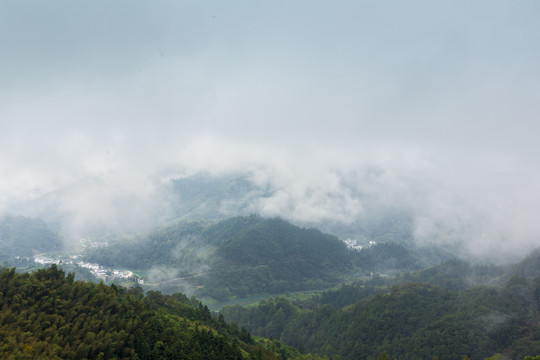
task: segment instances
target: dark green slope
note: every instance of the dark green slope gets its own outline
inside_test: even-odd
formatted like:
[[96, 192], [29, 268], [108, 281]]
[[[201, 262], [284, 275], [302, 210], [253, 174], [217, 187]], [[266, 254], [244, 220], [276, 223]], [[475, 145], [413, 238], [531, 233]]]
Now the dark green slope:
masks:
[[[279, 218], [267, 219], [253, 216], [251, 221], [243, 224], [230, 233], [220, 247], [218, 254], [236, 264], [256, 266], [267, 264], [272, 261], [289, 262], [304, 261], [314, 265], [320, 265], [330, 264], [337, 269], [343, 269], [347, 262], [343, 260], [348, 254], [345, 244], [335, 237], [321, 232], [315, 229], [301, 229]], [[219, 233], [227, 222], [222, 222], [211, 231]]]
[[194, 299], [189, 299], [181, 294], [166, 296], [154, 291], [145, 296], [140, 288], [126, 289], [120, 287], [74, 281], [73, 274], [66, 275], [63, 271], [53, 267], [32, 273], [19, 274], [13, 269], [0, 268], [0, 358], [5, 359], [239, 359], [262, 359], [305, 358], [295, 350], [263, 339], [256, 342], [247, 331], [227, 324], [222, 317], [213, 317], [208, 308]]
[[89, 251], [86, 255], [86, 260], [108, 266], [147, 270], [157, 266], [174, 270], [179, 281], [186, 282], [195, 287], [197, 295], [225, 299], [231, 296], [246, 296], [251, 294], [325, 288], [342, 280], [352, 270], [354, 258], [344, 244], [334, 236], [324, 234], [317, 230], [299, 228], [281, 219], [267, 219], [257, 216], [231, 218], [207, 227], [202, 222], [182, 222], [150, 233], [131, 241]]
[[19, 216], [5, 216], [0, 222], [0, 254], [4, 254], [11, 257], [20, 256], [28, 257], [38, 253], [62, 250], [64, 245], [61, 236], [44, 222], [40, 220]]
[[[275, 337], [288, 344], [321, 354], [338, 355], [345, 359], [375, 359], [384, 351], [393, 359], [430, 359], [434, 358], [462, 360], [466, 356], [472, 359], [484, 359], [500, 352], [510, 359], [523, 359], [524, 355], [540, 355], [540, 278], [512, 276], [511, 272], [519, 269], [535, 267], [536, 263], [531, 261], [538, 253], [534, 253], [503, 275], [504, 268], [488, 266], [474, 266], [458, 261], [453, 261], [409, 275], [407, 279], [423, 279], [433, 284], [412, 283], [399, 284], [405, 278], [387, 279], [375, 277], [370, 281], [341, 286], [306, 300], [291, 301], [283, 298], [269, 299], [260, 302], [257, 306], [245, 307], [238, 306], [225, 307], [222, 311], [228, 320], [237, 322], [256, 334]], [[509, 279], [500, 286], [474, 286], [465, 279], [470, 278], [475, 279]]]
[[418, 282], [431, 284], [440, 287], [452, 290], [464, 290], [480, 284], [484, 285], [503, 286], [508, 279], [509, 275], [509, 266], [488, 264], [480, 265], [472, 265], [465, 261], [457, 259], [452, 259], [435, 266], [417, 271], [413, 273], [406, 274], [402, 277], [402, 281], [409, 282]]
[[[257, 293], [271, 293], [296, 290], [319, 289], [327, 287], [342, 280], [345, 274], [350, 273], [352, 266], [352, 259], [345, 245], [335, 237], [320, 232], [314, 229], [301, 229], [281, 219], [267, 219], [254, 216], [245, 218], [235, 218], [219, 223], [208, 230], [209, 240], [217, 242], [216, 261], [211, 270], [196, 282], [205, 286], [200, 293], [224, 299], [232, 295], [244, 296]], [[214, 238], [211, 234], [218, 234]]]
[[392, 273], [407, 270], [415, 270], [424, 267], [424, 262], [420, 259], [420, 255], [414, 251], [400, 244], [389, 242], [377, 244], [371, 247], [365, 248], [358, 252], [354, 253], [355, 263], [364, 269], [375, 272], [390, 272]]

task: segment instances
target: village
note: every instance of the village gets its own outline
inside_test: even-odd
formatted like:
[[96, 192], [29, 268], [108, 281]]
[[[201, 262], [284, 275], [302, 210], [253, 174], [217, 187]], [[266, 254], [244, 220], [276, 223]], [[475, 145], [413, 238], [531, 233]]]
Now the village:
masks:
[[43, 265], [55, 264], [58, 265], [71, 265], [88, 270], [95, 278], [108, 282], [113, 282], [117, 280], [131, 280], [140, 285], [144, 285], [144, 280], [132, 272], [133, 271], [125, 270], [109, 269], [97, 264], [81, 261], [77, 261], [80, 257], [80, 255], [73, 255], [66, 258], [61, 258], [55, 259], [41, 255], [36, 255], [33, 259], [34, 262]]

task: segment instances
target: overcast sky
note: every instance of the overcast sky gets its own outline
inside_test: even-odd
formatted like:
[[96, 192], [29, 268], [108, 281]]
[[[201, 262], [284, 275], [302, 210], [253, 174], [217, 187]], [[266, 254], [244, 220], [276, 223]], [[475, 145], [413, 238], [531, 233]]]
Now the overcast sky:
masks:
[[[336, 214], [332, 208], [313, 210], [318, 207], [333, 206], [341, 185], [335, 177], [348, 176], [361, 189], [366, 169], [378, 168], [381, 175], [367, 187], [389, 201], [410, 201], [418, 216], [418, 239], [427, 239], [438, 222], [451, 222], [448, 226], [457, 228], [471, 219], [483, 218], [483, 228], [474, 236], [485, 236], [485, 229], [498, 225], [487, 247], [516, 242], [531, 247], [540, 243], [540, 226], [535, 216], [540, 212], [540, 1], [266, 1], [0, 0], [0, 196], [2, 212], [15, 200], [57, 189], [89, 176], [137, 193], [152, 175], [164, 169], [186, 171], [259, 169], [259, 181], [270, 182], [291, 200], [310, 204], [311, 211], [292, 214], [298, 218]], [[370, 210], [352, 201], [337, 216], [357, 215]], [[270, 214], [281, 212], [279, 198], [260, 206]], [[323, 200], [308, 199], [308, 194], [322, 194]]]

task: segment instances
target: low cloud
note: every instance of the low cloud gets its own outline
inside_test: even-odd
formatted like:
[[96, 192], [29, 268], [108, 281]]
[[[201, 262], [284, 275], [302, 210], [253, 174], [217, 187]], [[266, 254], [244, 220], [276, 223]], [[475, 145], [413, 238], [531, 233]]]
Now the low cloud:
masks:
[[[104, 235], [129, 229], [145, 229], [170, 217], [170, 198], [162, 190], [168, 179], [204, 171], [212, 175], [247, 173], [258, 189], [239, 200], [243, 211], [282, 216], [297, 222], [332, 221], [345, 224], [401, 209], [414, 219], [417, 243], [457, 243], [465, 255], [483, 256], [520, 254], [537, 245], [540, 229], [534, 215], [540, 211], [539, 122], [540, 105], [537, 101], [540, 53], [534, 45], [539, 31], [537, 1], [526, 1], [515, 7], [503, 1], [394, 4], [340, 1], [336, 3], [276, 2], [265, 4], [166, 1], [156, 5], [143, 2], [76, 2], [32, 0], [0, 3], [0, 41], [4, 46], [0, 69], [0, 214], [17, 213], [61, 222], [63, 229], [74, 237], [89, 233]], [[235, 200], [220, 204], [224, 213], [234, 214]]]

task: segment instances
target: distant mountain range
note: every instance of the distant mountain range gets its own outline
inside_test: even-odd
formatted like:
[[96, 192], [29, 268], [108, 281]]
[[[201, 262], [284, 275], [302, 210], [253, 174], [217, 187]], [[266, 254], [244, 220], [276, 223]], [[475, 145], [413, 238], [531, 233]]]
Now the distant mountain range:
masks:
[[[343, 239], [351, 238], [367, 244], [371, 241], [391, 241], [399, 243], [412, 243], [414, 220], [407, 210], [395, 204], [383, 206], [376, 200], [357, 189], [360, 185], [352, 185], [344, 181], [342, 185], [348, 200], [362, 204], [368, 210], [360, 216], [345, 212], [342, 217], [348, 217], [343, 221], [322, 217], [300, 219], [292, 215], [301, 207], [319, 207], [331, 215], [332, 209], [325, 209], [325, 202], [307, 206], [301, 201], [311, 201], [309, 192], [296, 199], [271, 183], [257, 182], [252, 173], [238, 173], [219, 175], [202, 172], [153, 183], [151, 192], [134, 189], [126, 190], [120, 184], [112, 185], [100, 178], [84, 178], [68, 186], [36, 196], [29, 200], [12, 204], [7, 210], [13, 214], [20, 214], [56, 224], [66, 235], [87, 238], [117, 237], [149, 230], [177, 220], [191, 220], [215, 222], [238, 216], [254, 214], [273, 217], [277, 215], [302, 227], [314, 227]], [[289, 199], [287, 207], [277, 212], [268, 210], [271, 204], [284, 195]], [[332, 193], [323, 195], [333, 200]]]

